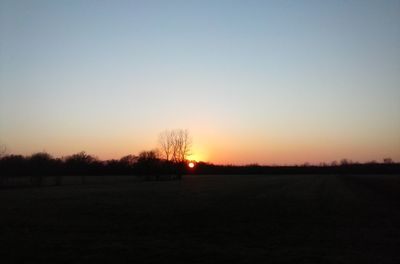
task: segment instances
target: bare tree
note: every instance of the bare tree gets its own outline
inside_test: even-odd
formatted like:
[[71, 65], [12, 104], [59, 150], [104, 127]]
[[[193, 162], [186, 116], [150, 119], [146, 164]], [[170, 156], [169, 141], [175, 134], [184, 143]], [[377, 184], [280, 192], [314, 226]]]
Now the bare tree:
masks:
[[162, 157], [168, 161], [169, 161], [172, 159], [173, 147], [173, 131], [166, 130], [159, 134], [159, 142], [161, 155], [164, 156]]
[[180, 163], [185, 161], [190, 154], [192, 142], [190, 135], [188, 130], [178, 129], [172, 130], [166, 130], [159, 134], [159, 140], [160, 150], [163, 156], [167, 161], [171, 161], [175, 163]]
[[0, 145], [0, 158], [4, 156], [5, 154], [6, 156], [7, 149], [5, 145]]

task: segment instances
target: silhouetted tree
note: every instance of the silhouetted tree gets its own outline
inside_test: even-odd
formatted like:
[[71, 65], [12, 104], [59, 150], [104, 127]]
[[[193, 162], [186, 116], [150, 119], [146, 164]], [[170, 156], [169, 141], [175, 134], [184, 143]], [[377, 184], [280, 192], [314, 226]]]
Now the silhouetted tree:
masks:
[[350, 161], [345, 158], [341, 160], [340, 163], [341, 166], [346, 166], [350, 164]]
[[4, 179], [8, 178], [10, 176], [19, 176], [27, 173], [26, 159], [21, 155], [8, 155], [1, 158], [1, 162], [0, 163], [2, 175]]
[[29, 165], [31, 176], [31, 182], [33, 185], [40, 186], [42, 185], [44, 177], [49, 175], [53, 169], [53, 159], [51, 155], [45, 152], [37, 152], [39, 153], [32, 154], [28, 160], [29, 160]]
[[[2, 166], [2, 162], [1, 161], [4, 156], [5, 156], [6, 152], [6, 147], [4, 145], [0, 145], [0, 172], [3, 172], [4, 173]], [[1, 174], [0, 177], [0, 186], [2, 186], [3, 185], [5, 180], [6, 180], [6, 175]]]
[[392, 159], [390, 158], [384, 158], [383, 161], [384, 164], [393, 164], [394, 163]]
[[96, 158], [92, 156], [87, 154], [87, 153], [83, 151], [76, 154], [74, 154], [65, 158], [65, 164], [69, 173], [77, 173], [81, 175], [81, 179], [82, 183], [85, 183], [85, 175], [90, 174], [95, 172], [94, 170], [94, 166], [97, 160]]
[[154, 179], [159, 180], [160, 178], [160, 174], [162, 171], [162, 164], [157, 151], [156, 150], [153, 150], [149, 151], [142, 151], [139, 155], [137, 161], [135, 165], [136, 171], [141, 175], [147, 180]]
[[174, 136], [173, 135], [173, 131], [166, 130], [159, 134], [159, 140], [160, 150], [162, 154], [164, 159], [168, 161], [172, 160], [173, 146], [173, 140]]
[[150, 151], [142, 151], [139, 155], [137, 161], [141, 163], [144, 162], [154, 161], [159, 159], [158, 156], [159, 156], [157, 152], [158, 151], [152, 150]]
[[132, 168], [133, 167], [136, 162], [137, 164], [138, 158], [138, 156], [132, 155], [127, 155], [123, 157], [120, 160], [121, 165], [125, 168], [128, 169]]
[[191, 137], [190, 136], [188, 130], [178, 129], [173, 130], [166, 130], [159, 134], [159, 141], [160, 149], [164, 159], [168, 162], [171, 162], [177, 174], [178, 179], [180, 179], [185, 166], [184, 163], [186, 162], [187, 158], [190, 154], [192, 143]]
[[191, 138], [189, 134], [188, 130], [176, 129], [174, 130], [166, 130], [159, 135], [159, 143], [161, 152], [163, 156], [167, 161], [171, 161], [175, 163], [185, 162], [190, 154], [192, 142]]
[[136, 166], [140, 173], [140, 174], [144, 175], [146, 180], [148, 180], [152, 178], [152, 176], [155, 176], [157, 180], [159, 179], [160, 165], [160, 161], [159, 156], [157, 151], [153, 150], [149, 151], [142, 151], [139, 155], [137, 159]]
[[1, 159], [4, 155], [5, 157], [5, 155], [7, 151], [7, 149], [5, 145], [0, 145], [0, 157]]

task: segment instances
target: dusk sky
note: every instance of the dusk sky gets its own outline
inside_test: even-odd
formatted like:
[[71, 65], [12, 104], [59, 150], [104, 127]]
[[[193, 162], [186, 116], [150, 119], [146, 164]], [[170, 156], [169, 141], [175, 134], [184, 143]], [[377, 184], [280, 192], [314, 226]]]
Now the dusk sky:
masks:
[[83, 150], [102, 159], [116, 158], [157, 147], [158, 134], [166, 129], [189, 129], [193, 139], [193, 159], [221, 163], [244, 164], [248, 163], [273, 164], [289, 164], [329, 162], [346, 158], [358, 161], [381, 160], [386, 157], [400, 161], [400, 1], [182, 1], [32, 1], [0, 0], [0, 144], [5, 145], [10, 153], [27, 155], [44, 150], [57, 157], [72, 154]]

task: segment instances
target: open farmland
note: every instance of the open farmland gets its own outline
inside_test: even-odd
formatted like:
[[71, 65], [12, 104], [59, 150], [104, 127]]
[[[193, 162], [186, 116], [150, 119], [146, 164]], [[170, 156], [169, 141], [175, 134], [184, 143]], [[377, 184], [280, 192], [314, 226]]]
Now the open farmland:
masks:
[[260, 175], [183, 176], [182, 181], [145, 182], [139, 181], [110, 181], [106, 183], [93, 183], [53, 187], [0, 189], [0, 263], [168, 263], [255, 263], [261, 261], [271, 263], [400, 263], [400, 177], [396, 175], [337, 176], [333, 175], [292, 175], [282, 176]]

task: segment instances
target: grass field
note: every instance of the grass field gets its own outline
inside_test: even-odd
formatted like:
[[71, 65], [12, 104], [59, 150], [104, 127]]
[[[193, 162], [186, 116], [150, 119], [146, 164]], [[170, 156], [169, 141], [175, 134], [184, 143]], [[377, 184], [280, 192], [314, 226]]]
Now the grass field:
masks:
[[292, 175], [282, 176], [252, 175], [216, 176], [184, 176], [182, 181], [144, 182], [136, 181], [110, 181], [106, 184], [94, 183], [54, 187], [0, 189], [0, 263], [223, 263], [400, 263], [400, 176], [378, 176]]

